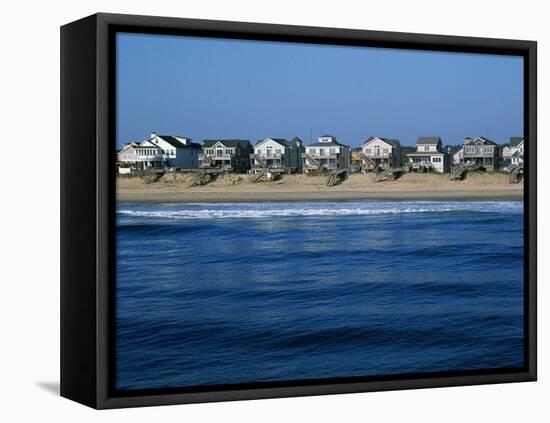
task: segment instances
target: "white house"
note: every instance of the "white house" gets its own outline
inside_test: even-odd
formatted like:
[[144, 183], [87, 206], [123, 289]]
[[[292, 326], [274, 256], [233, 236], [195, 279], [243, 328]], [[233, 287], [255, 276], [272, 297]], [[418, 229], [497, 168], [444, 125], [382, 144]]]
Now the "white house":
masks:
[[510, 159], [513, 166], [523, 163], [524, 159], [524, 137], [511, 137], [509, 145], [510, 147]]
[[159, 135], [152, 133], [151, 137], [148, 141], [162, 149], [163, 153], [165, 157], [166, 167], [185, 169], [195, 169], [199, 167], [199, 161], [198, 157], [202, 150], [201, 144], [192, 143], [190, 138], [181, 136]]
[[323, 135], [318, 138], [318, 142], [310, 145], [305, 146], [305, 153], [302, 158], [303, 168], [305, 171], [325, 169], [328, 170], [340, 169], [349, 167], [351, 160], [351, 148], [346, 145], [340, 144], [334, 136], [328, 135]]
[[379, 137], [370, 137], [362, 144], [362, 165], [363, 171], [374, 171], [380, 169], [384, 169], [401, 166], [401, 148], [399, 140]]
[[302, 147], [301, 142], [298, 138], [294, 138], [291, 142], [281, 138], [266, 138], [257, 142], [254, 147], [254, 153], [250, 155], [252, 172], [256, 173], [263, 170], [288, 173], [295, 173], [300, 171], [301, 167], [301, 151]]
[[169, 168], [191, 169], [198, 168], [199, 163], [198, 156], [202, 147], [198, 144], [192, 143], [190, 138], [177, 136], [173, 136], [159, 135], [152, 133], [150, 138], [141, 142], [131, 142], [124, 145], [117, 156], [117, 160], [121, 169], [140, 169], [140, 170]]
[[416, 144], [416, 152], [407, 154], [408, 159], [411, 170], [419, 172], [429, 171], [440, 173], [449, 172], [450, 168], [449, 155], [442, 150], [442, 142], [440, 137], [418, 137]]

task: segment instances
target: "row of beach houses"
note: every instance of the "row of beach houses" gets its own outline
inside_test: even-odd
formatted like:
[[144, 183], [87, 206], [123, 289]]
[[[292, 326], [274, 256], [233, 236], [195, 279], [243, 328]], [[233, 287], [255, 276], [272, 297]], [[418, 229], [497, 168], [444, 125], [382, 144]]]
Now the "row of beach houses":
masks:
[[328, 171], [353, 168], [365, 172], [374, 172], [394, 168], [405, 168], [409, 171], [443, 173], [450, 172], [453, 166], [476, 163], [486, 171], [508, 170], [523, 163], [524, 147], [525, 140], [521, 137], [511, 137], [508, 144], [501, 146], [486, 137], [465, 138], [460, 146], [454, 147], [444, 146], [440, 137], [419, 137], [416, 142], [416, 150], [403, 155], [400, 140], [371, 136], [358, 149], [342, 144], [332, 135], [319, 136], [317, 142], [306, 145], [297, 136], [290, 140], [279, 138], [267, 138], [259, 140], [253, 145], [248, 140], [234, 139], [208, 139], [199, 144], [187, 137], [152, 133], [147, 140], [126, 143], [117, 153], [117, 162], [119, 173], [127, 174], [166, 169], [183, 170], [208, 169], [239, 173], [256, 173], [265, 171], [285, 173], [306, 173], [314, 171]]

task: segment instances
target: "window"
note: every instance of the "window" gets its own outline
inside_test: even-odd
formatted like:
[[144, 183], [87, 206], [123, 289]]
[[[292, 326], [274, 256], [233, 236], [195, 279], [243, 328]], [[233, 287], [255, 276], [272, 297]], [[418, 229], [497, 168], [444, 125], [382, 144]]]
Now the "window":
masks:
[[332, 155], [336, 154], [336, 149], [334, 148], [330, 148], [330, 154]]
[[320, 156], [324, 156], [325, 154], [325, 150], [322, 148], [319, 149], [319, 154]]
[[366, 154], [371, 154], [371, 148], [366, 148]]
[[424, 151], [429, 151], [430, 150], [430, 146], [429, 145], [425, 145], [424, 147]]
[[278, 155], [282, 154], [282, 150], [280, 149], [276, 149], [275, 153], [276, 151], [276, 155], [277, 153]]
[[389, 153], [389, 149], [387, 148], [385, 148], [382, 150], [384, 154], [388, 154]]
[[442, 158], [440, 157], [432, 157], [432, 162], [436, 163], [440, 163], [442, 160]]
[[271, 157], [272, 155], [272, 146], [267, 146], [266, 151], [268, 157]]

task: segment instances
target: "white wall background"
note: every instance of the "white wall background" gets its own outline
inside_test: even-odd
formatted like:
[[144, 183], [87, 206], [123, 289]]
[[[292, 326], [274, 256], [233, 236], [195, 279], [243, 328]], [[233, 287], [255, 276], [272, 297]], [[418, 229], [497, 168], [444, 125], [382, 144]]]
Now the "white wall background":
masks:
[[[539, 162], [544, 171], [542, 158], [550, 156], [550, 134], [549, 130], [550, 38], [548, 15], [543, 0], [497, 1], [463, 0], [450, 2], [438, 0], [365, 1], [231, 0], [144, 1], [138, 0], [26, 1], [3, 2], [0, 44], [1, 171], [0, 290], [1, 335], [0, 362], [0, 420], [5, 421], [129, 421], [274, 421], [347, 421], [464, 422], [468, 421], [527, 422], [549, 421], [549, 368], [544, 356], [548, 351], [548, 324], [550, 308], [545, 284], [550, 275], [550, 269], [545, 264], [550, 248], [544, 241], [550, 238], [548, 223], [539, 219], [539, 383], [514, 384], [255, 401], [95, 412], [57, 396], [59, 340], [58, 328], [59, 308], [59, 26], [98, 11], [352, 28], [537, 40], [539, 45]], [[550, 172], [539, 172], [539, 217], [550, 213]]]

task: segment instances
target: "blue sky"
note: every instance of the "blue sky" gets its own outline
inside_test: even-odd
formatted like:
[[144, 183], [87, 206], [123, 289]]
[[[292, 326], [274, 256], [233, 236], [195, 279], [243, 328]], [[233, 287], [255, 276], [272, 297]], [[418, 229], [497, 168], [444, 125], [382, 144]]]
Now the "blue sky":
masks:
[[117, 147], [131, 140], [143, 140], [151, 133], [189, 136], [196, 142], [213, 138], [239, 138], [254, 141], [267, 137], [291, 138], [297, 135], [308, 144], [311, 127], [313, 138], [326, 133], [334, 135], [344, 144], [359, 146], [370, 135], [400, 139], [403, 145], [414, 145], [417, 136], [439, 136], [448, 144], [459, 144], [465, 136], [486, 136], [501, 144], [510, 137], [523, 135], [523, 61], [522, 57], [303, 44], [122, 33], [117, 38]]

